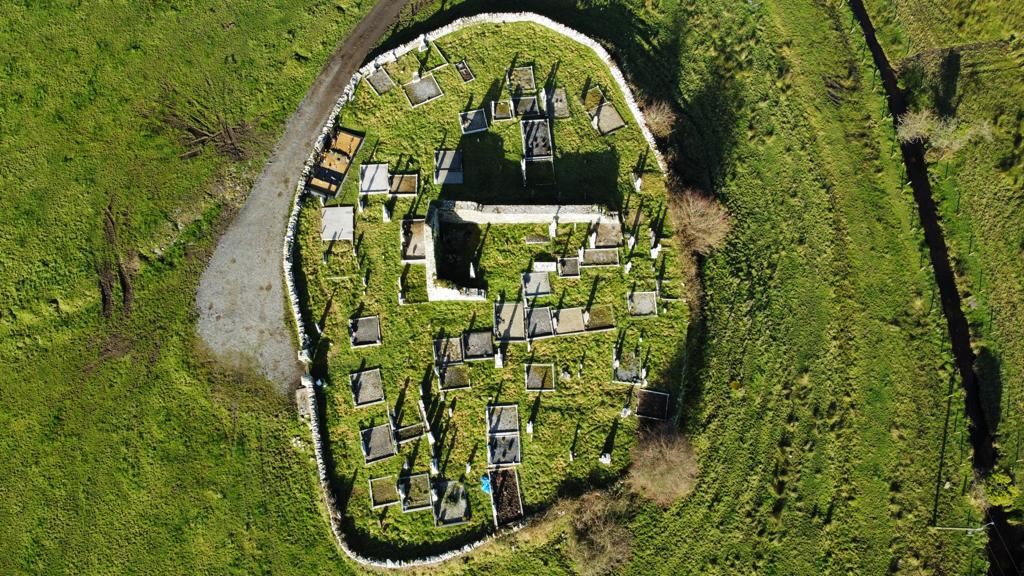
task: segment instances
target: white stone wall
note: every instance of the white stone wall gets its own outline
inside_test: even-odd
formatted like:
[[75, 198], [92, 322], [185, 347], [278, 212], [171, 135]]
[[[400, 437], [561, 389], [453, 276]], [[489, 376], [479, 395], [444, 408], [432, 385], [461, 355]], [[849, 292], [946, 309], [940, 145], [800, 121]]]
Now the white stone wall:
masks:
[[[299, 359], [308, 365], [311, 361], [311, 340], [303, 324], [293, 268], [294, 264], [292, 256], [305, 184], [342, 107], [350, 101], [361, 78], [380, 66], [418, 48], [422, 41], [422, 37], [383, 54], [360, 69], [351, 79], [334, 107], [299, 176], [283, 245], [283, 268], [290, 305], [300, 345]], [[466, 27], [481, 23], [533, 22], [589, 47], [608, 67], [633, 117], [651, 148], [661, 170], [667, 172], [667, 165], [621, 72], [605, 49], [596, 41], [574, 30], [545, 17], [531, 13], [487, 13], [459, 19], [424, 35], [428, 40], [435, 40]], [[397, 568], [436, 564], [462, 555], [478, 547], [497, 535], [517, 531], [527, 524], [526, 520], [457, 549], [438, 554], [405, 561], [369, 558], [360, 555], [347, 545], [341, 523], [341, 515], [330, 489], [328, 471], [323, 456], [323, 439], [319, 432], [319, 418], [316, 394], [309, 394], [310, 424], [322, 493], [330, 518], [330, 526], [338, 545], [349, 558], [361, 565], [382, 568]], [[312, 385], [307, 377], [301, 382], [305, 386]], [[551, 218], [549, 213], [541, 223], [549, 223]], [[521, 213], [514, 222], [523, 222]], [[594, 221], [592, 216], [582, 222]], [[572, 222], [560, 216], [560, 221]]]
[[467, 222], [479, 224], [549, 224], [555, 219], [560, 223], [584, 223], [588, 224], [616, 219], [600, 205], [506, 205], [480, 204], [475, 202], [446, 200], [436, 202], [439, 218], [444, 221]]

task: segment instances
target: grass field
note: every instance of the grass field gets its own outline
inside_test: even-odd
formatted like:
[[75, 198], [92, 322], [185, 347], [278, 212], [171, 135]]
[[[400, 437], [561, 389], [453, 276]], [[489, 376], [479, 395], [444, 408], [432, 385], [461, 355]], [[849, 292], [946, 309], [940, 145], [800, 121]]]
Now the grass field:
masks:
[[[0, 7], [4, 44], [0, 123], [4, 220], [0, 224], [0, 361], [5, 367], [0, 384], [0, 572], [345, 573], [353, 571], [337, 552], [321, 512], [305, 429], [267, 384], [217, 370], [196, 347], [192, 295], [212, 239], [261, 164], [264, 153], [331, 48], [367, 6], [289, 2], [279, 7], [241, 3], [216, 8], [195, 4]], [[695, 493], [666, 511], [640, 504], [629, 526], [634, 536], [629, 574], [981, 573], [984, 541], [926, 529], [938, 493], [938, 525], [976, 525], [956, 389], [909, 195], [899, 190], [900, 168], [889, 154], [892, 136], [859, 39], [843, 3], [783, 0], [755, 3], [627, 1], [521, 3], [602, 40], [645, 95], [674, 102], [684, 120], [674, 139], [687, 180], [714, 189], [733, 213], [733, 235], [703, 267], [708, 302], [703, 323], [693, 322], [685, 395], [686, 427], [699, 451], [701, 474]], [[179, 136], [143, 114], [163, 105], [162, 80], [173, 82], [185, 109], [190, 96], [257, 126], [251, 162], [233, 163], [209, 150], [185, 162]], [[577, 568], [566, 555], [566, 519], [556, 519], [437, 571], [470, 574], [573, 573]], [[131, 314], [102, 320], [96, 268], [112, 251], [128, 262], [132, 249], [148, 255], [155, 246], [166, 256], [140, 258]], [[394, 39], [445, 23], [460, 13], [508, 7], [502, 2], [430, 4]], [[995, 219], [974, 221], [979, 254], [998, 253], [1012, 235]], [[103, 213], [109, 205], [118, 234], [112, 249], [104, 234]], [[1013, 131], [1002, 126], [991, 149], [1002, 158]], [[950, 430], [942, 470], [938, 470], [946, 421]]]
[[[927, 55], [904, 61], [901, 78], [917, 108], [929, 108], [969, 126], [988, 122], [992, 129], [992, 140], [976, 142], [951, 155], [935, 155], [930, 170], [943, 221], [978, 356], [976, 367], [982, 381], [986, 413], [1000, 449], [1000, 472], [1014, 479], [1020, 474], [1024, 396], [1024, 277], [1020, 261], [1024, 253], [1024, 194], [1024, 148], [1020, 142], [1024, 129], [1024, 48], [1019, 37], [1024, 25], [1020, 11], [1001, 11], [999, 2], [955, 3], [951, 5], [927, 1], [913, 3], [875, 1], [868, 4], [893, 62], [900, 62], [903, 55]], [[994, 503], [1012, 503], [1019, 520], [1024, 498], [1016, 487], [1010, 491], [990, 490]]]
[[[534, 24], [477, 25], [441, 39], [435, 45], [452, 63], [466, 58], [477, 79], [464, 84], [454, 66], [439, 67], [432, 72], [446, 95], [413, 109], [399, 87], [379, 97], [364, 83], [340, 115], [340, 125], [366, 133], [358, 162], [387, 162], [395, 169], [420, 172], [421, 196], [393, 203], [393, 221], [382, 222], [383, 199], [374, 198], [357, 218], [358, 258], [347, 244], [336, 247], [328, 265], [323, 265], [319, 203], [310, 197], [301, 220], [303, 271], [308, 289], [311, 319], [328, 318], [320, 352], [327, 355], [329, 380], [327, 414], [338, 483], [351, 491], [346, 509], [352, 540], [379, 557], [398, 558], [430, 552], [430, 544], [460, 542], [486, 532], [491, 524], [490, 500], [478, 487], [487, 462], [484, 411], [489, 399], [519, 405], [523, 460], [519, 473], [525, 507], [532, 512], [547, 507], [561, 494], [573, 494], [588, 486], [607, 484], [625, 469], [638, 424], [636, 418], [620, 419], [619, 411], [636, 393], [627, 385], [611, 383], [613, 346], [641, 352], [652, 388], [678, 393], [688, 314], [678, 252], [671, 240], [656, 261], [650, 259], [647, 230], [665, 211], [667, 198], [660, 171], [638, 127], [633, 123], [608, 136], [597, 136], [581, 103], [583, 93], [597, 85], [626, 118], [629, 112], [607, 69], [590, 49]], [[524, 244], [527, 235], [547, 236], [547, 225], [495, 225], [485, 228], [477, 278], [486, 281], [489, 299], [480, 303], [446, 302], [399, 306], [396, 282], [404, 272], [399, 249], [400, 216], [425, 217], [430, 200], [452, 198], [495, 203], [598, 202], [615, 209], [626, 204], [643, 214], [631, 271], [627, 276], [619, 267], [586, 269], [577, 279], [553, 278], [551, 295], [537, 300], [537, 306], [613, 308], [617, 330], [540, 340], [529, 351], [525, 343], [509, 345], [502, 370], [490, 361], [470, 364], [472, 389], [439, 395], [437, 378], [432, 375], [432, 339], [471, 328], [492, 330], [494, 301], [521, 299], [521, 275], [535, 259], [574, 254], [588, 239], [585, 225], [561, 224], [557, 237], [545, 244]], [[471, 522], [454, 528], [435, 528], [429, 511], [404, 514], [397, 508], [371, 512], [367, 485], [372, 476], [399, 476], [407, 464], [412, 472], [427, 472], [432, 451], [425, 438], [403, 445], [397, 458], [364, 467], [358, 429], [386, 421], [389, 408], [407, 423], [419, 421], [417, 403], [422, 397], [440, 443], [441, 476], [465, 482], [470, 496]], [[537, 86], [565, 87], [573, 117], [552, 122], [556, 185], [523, 187], [519, 167], [522, 150], [518, 120], [494, 123], [487, 132], [462, 136], [458, 113], [509, 96], [504, 73], [513, 65], [533, 65]], [[350, 371], [381, 366], [388, 403], [371, 408], [354, 408], [348, 381]], [[457, 146], [463, 150], [466, 184], [441, 188], [431, 182], [434, 149]], [[347, 318], [359, 315], [380, 315], [384, 345], [366, 351], [349, 348]], [[527, 362], [554, 363], [558, 389], [540, 396], [524, 391], [524, 366]], [[660, 275], [662, 296], [657, 317], [631, 318], [626, 308], [627, 293], [655, 289]], [[358, 168], [355, 164], [336, 203], [355, 205], [358, 192]], [[414, 51], [389, 67], [398, 83], [406, 82], [419, 54]], [[631, 174], [641, 162], [647, 175], [641, 193], [632, 192]], [[597, 463], [603, 449], [613, 454], [610, 468]], [[534, 435], [525, 434], [528, 419], [535, 420]], [[559, 376], [564, 369], [573, 376], [567, 382]], [[361, 280], [368, 272], [370, 279], [364, 291]]]

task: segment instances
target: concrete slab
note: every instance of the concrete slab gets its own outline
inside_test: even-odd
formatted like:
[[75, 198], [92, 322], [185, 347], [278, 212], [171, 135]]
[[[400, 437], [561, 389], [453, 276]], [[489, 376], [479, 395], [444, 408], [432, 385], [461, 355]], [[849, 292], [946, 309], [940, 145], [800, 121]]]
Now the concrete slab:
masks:
[[528, 391], [555, 391], [555, 376], [553, 364], [526, 364], [524, 368], [525, 374], [525, 389]]
[[384, 163], [376, 163], [374, 164], [363, 164], [360, 168], [360, 175], [359, 190], [360, 194], [382, 194], [390, 192], [390, 177], [388, 164]]
[[493, 340], [493, 330], [480, 330], [480, 331], [465, 332], [463, 345], [464, 357], [466, 361], [483, 360], [493, 358], [495, 352]]
[[630, 315], [638, 317], [647, 316], [657, 316], [657, 292], [633, 292], [627, 296], [627, 308]]
[[563, 335], [579, 333], [584, 331], [586, 327], [582, 308], [577, 307], [573, 308], [566, 308], [554, 311], [553, 318], [555, 325], [555, 333], [558, 335]]
[[565, 257], [558, 260], [558, 273], [559, 277], [568, 278], [576, 278], [580, 276], [580, 262], [578, 258], [574, 257]]
[[565, 88], [556, 88], [548, 97], [548, 112], [553, 118], [560, 119], [568, 118], [571, 115]]
[[604, 102], [591, 111], [592, 125], [601, 135], [608, 135], [624, 127], [625, 123], [611, 102]]
[[396, 448], [394, 444], [392, 429], [390, 424], [387, 423], [365, 429], [360, 430], [362, 451], [363, 451], [365, 463], [368, 464], [388, 458], [396, 454]]
[[395, 84], [382, 66], [366, 77], [371, 87], [378, 96], [385, 94], [395, 87]]
[[443, 96], [443, 92], [432, 74], [427, 74], [419, 79], [408, 83], [402, 87], [412, 107], [415, 108]]
[[554, 328], [550, 308], [546, 307], [531, 307], [526, 312], [527, 335], [531, 339], [535, 339], [547, 337], [554, 335]]
[[379, 403], [384, 401], [384, 388], [380, 369], [376, 368], [357, 372], [350, 374], [350, 386], [352, 393], [354, 403], [356, 407], [363, 407]]
[[433, 346], [435, 363], [439, 366], [445, 366], [462, 362], [464, 358], [461, 337], [448, 337], [434, 340]]
[[435, 483], [435, 498], [434, 509], [435, 525], [440, 526], [452, 526], [467, 522], [470, 517], [470, 511], [468, 498], [464, 485], [455, 481], [443, 480]]
[[608, 218], [600, 221], [596, 227], [596, 239], [595, 244], [596, 248], [616, 248], [621, 246], [623, 241], [623, 235], [622, 226], [617, 218]]
[[488, 426], [487, 431], [489, 435], [503, 433], [518, 433], [519, 429], [519, 413], [517, 404], [497, 404], [487, 406], [486, 413]]
[[457, 184], [463, 184], [463, 172], [462, 155], [461, 150], [445, 149], [435, 151], [434, 183], [442, 185]]
[[381, 343], [382, 338], [380, 328], [379, 317], [375, 316], [358, 318], [350, 320], [350, 343], [355, 348], [377, 345]]
[[355, 214], [354, 207], [350, 206], [331, 206], [323, 209], [322, 213], [321, 230], [321, 237], [324, 242], [343, 241], [351, 242], [354, 240]]
[[500, 341], [509, 341], [524, 340], [526, 336], [525, 315], [524, 305], [522, 301], [503, 301], [495, 304], [494, 325], [496, 339]]
[[469, 134], [486, 131], [488, 128], [488, 123], [486, 113], [483, 108], [459, 113], [462, 134]]
[[545, 272], [530, 272], [522, 274], [522, 282], [525, 298], [534, 298], [551, 294], [551, 286], [549, 274]]
[[521, 463], [521, 454], [520, 437], [518, 433], [512, 434], [501, 434], [488, 436], [488, 466], [498, 466], [515, 465]]

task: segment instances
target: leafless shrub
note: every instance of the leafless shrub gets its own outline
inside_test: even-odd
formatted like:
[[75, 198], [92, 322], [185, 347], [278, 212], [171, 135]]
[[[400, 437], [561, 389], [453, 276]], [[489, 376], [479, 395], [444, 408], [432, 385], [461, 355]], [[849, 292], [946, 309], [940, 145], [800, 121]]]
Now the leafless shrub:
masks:
[[940, 159], [946, 159], [954, 155], [970, 142], [981, 140], [990, 141], [992, 137], [991, 126], [986, 122], [975, 124], [964, 124], [955, 118], [945, 118], [937, 116], [929, 109], [922, 109], [918, 111], [910, 111], [900, 117], [897, 129], [897, 140], [905, 144], [920, 143], [927, 144], [931, 152]]
[[653, 135], [658, 138], [665, 138], [669, 137], [675, 128], [678, 119], [672, 107], [666, 102], [662, 100], [648, 101], [644, 107], [644, 116], [648, 127]]
[[651, 500], [660, 506], [666, 508], [691, 492], [695, 486], [698, 470], [696, 455], [689, 440], [670, 427], [666, 426], [649, 431], [641, 437], [632, 452], [632, 464], [626, 480], [627, 486], [633, 491]]
[[569, 550], [583, 576], [597, 576], [609, 574], [626, 563], [631, 557], [632, 534], [624, 526], [629, 504], [627, 500], [606, 492], [591, 492], [580, 499], [572, 518], [569, 545]]
[[691, 188], [676, 188], [678, 191], [671, 194], [672, 208], [681, 233], [693, 252], [706, 256], [722, 245], [731, 228], [729, 214], [723, 205], [714, 198]]

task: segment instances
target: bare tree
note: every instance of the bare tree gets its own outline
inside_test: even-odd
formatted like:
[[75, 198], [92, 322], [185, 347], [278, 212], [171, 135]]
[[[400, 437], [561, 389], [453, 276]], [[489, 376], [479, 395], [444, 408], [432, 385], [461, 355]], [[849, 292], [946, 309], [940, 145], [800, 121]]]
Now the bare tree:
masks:
[[963, 124], [958, 119], [940, 117], [929, 109], [922, 109], [917, 111], [910, 111], [900, 117], [897, 129], [897, 140], [904, 144], [919, 143], [926, 144], [930, 152], [939, 159], [949, 159], [970, 142], [982, 140], [989, 141], [993, 138], [991, 125], [986, 121], [975, 124]]
[[714, 198], [691, 188], [680, 188], [672, 186], [679, 191], [671, 194], [672, 207], [681, 232], [692, 251], [702, 255], [707, 255], [722, 245], [731, 228], [730, 216], [724, 206]]
[[648, 101], [644, 107], [644, 116], [648, 127], [654, 136], [660, 138], [668, 138], [674, 130], [678, 120], [677, 115], [669, 104], [663, 100], [656, 100], [654, 101]]
[[632, 535], [624, 525], [628, 514], [629, 501], [609, 492], [591, 492], [581, 498], [572, 517], [569, 550], [583, 576], [602, 576], [613, 572], [627, 562], [631, 556]]
[[698, 465], [696, 455], [688, 439], [669, 426], [664, 426], [645, 433], [638, 441], [632, 452], [632, 463], [626, 482], [629, 488], [665, 508], [689, 494], [695, 486], [698, 472]]

